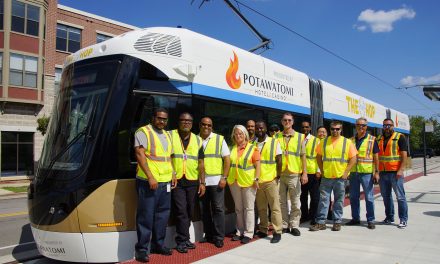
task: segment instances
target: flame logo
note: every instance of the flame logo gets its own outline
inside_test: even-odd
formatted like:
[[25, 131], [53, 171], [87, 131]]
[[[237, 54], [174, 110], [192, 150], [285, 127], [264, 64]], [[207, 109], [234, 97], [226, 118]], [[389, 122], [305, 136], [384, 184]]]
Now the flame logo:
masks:
[[398, 127], [398, 117], [396, 113], [395, 122], [395, 127]]
[[239, 65], [238, 58], [235, 52], [233, 52], [234, 56], [234, 60], [230, 59], [230, 64], [228, 69], [226, 73], [226, 80], [229, 86], [233, 89], [239, 89], [241, 85], [241, 77], [236, 77]]

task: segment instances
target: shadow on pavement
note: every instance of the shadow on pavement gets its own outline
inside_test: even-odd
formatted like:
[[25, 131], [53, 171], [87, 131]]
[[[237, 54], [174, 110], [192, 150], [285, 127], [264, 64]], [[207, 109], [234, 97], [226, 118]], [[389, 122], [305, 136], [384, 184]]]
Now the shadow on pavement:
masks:
[[440, 217], [440, 211], [426, 211], [428, 212], [424, 212], [423, 214], [431, 216]]

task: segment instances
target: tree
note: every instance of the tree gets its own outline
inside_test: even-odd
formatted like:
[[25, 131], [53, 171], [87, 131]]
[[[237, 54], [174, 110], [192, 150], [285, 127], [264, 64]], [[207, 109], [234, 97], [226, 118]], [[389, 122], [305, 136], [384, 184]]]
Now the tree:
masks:
[[421, 116], [410, 116], [410, 149], [412, 150], [423, 149], [423, 133], [424, 123], [429, 122], [433, 124], [434, 128], [434, 132], [426, 133], [426, 148], [433, 148], [436, 153], [440, 153], [440, 125], [437, 119], [432, 117], [427, 119]]
[[44, 114], [44, 116], [37, 119], [38, 127], [37, 125], [37, 130], [40, 131], [43, 136], [44, 136], [47, 130], [48, 125], [50, 120], [50, 117], [46, 117]]

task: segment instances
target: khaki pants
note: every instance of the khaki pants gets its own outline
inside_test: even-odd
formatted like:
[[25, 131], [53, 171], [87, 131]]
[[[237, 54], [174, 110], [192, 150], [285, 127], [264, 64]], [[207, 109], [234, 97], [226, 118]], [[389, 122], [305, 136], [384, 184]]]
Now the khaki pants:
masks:
[[229, 186], [234, 202], [235, 206], [236, 220], [237, 235], [243, 235], [252, 239], [254, 230], [255, 225], [254, 206], [256, 195], [256, 190], [252, 187], [241, 188], [236, 182]]
[[[283, 173], [280, 178], [279, 192], [280, 196], [280, 201], [282, 216], [282, 222], [283, 228], [295, 228], [299, 227], [300, 220], [301, 216], [300, 203], [301, 185], [300, 180], [300, 174], [285, 174]], [[290, 214], [288, 211], [288, 205], [287, 201], [289, 197], [291, 203]]]
[[268, 230], [268, 204], [271, 211], [271, 219], [274, 230], [277, 234], [282, 234], [282, 219], [280, 206], [279, 191], [277, 183], [278, 181], [274, 180], [272, 181], [259, 184], [259, 188], [256, 195], [256, 201], [258, 209], [258, 213], [260, 218], [259, 230], [262, 232], [267, 234]]

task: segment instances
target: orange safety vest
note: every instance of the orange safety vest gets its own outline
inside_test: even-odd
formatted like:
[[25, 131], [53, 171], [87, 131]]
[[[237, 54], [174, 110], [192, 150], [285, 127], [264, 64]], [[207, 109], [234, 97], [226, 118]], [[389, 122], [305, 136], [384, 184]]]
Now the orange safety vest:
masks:
[[392, 136], [390, 138], [387, 143], [386, 147], [383, 146], [384, 138], [382, 135], [378, 137], [379, 153], [379, 171], [398, 171], [400, 167], [401, 163], [400, 149], [398, 144], [398, 140], [400, 139], [401, 134], [397, 132], [393, 132]]

